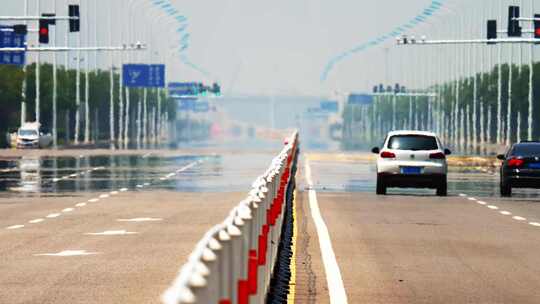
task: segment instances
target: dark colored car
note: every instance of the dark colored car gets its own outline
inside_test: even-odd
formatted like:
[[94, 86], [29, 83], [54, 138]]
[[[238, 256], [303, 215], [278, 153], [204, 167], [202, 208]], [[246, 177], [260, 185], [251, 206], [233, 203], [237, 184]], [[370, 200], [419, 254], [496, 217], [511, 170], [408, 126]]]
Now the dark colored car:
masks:
[[512, 188], [540, 188], [540, 142], [522, 142], [513, 145], [505, 155], [498, 155], [497, 158], [503, 161], [500, 173], [500, 192], [502, 196], [511, 196], [512, 192]]

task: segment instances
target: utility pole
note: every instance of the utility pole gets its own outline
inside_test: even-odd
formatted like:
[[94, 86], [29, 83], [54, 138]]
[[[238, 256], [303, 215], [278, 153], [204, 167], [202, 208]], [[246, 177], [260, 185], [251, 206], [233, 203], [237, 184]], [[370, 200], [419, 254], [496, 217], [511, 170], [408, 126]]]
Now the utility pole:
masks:
[[[533, 76], [534, 72], [533, 67], [534, 56], [533, 43], [529, 47], [529, 77], [528, 106], [528, 134], [527, 138], [529, 141], [533, 141]], [[534, 16], [534, 0], [530, 0], [530, 10], [531, 16]], [[534, 32], [531, 36], [534, 37]]]
[[[27, 66], [28, 62], [25, 62], [23, 68], [23, 75], [24, 73], [22, 85], [21, 100], [21, 108], [20, 125], [22, 126], [26, 121], [26, 116], [27, 88]], [[24, 0], [24, 15], [27, 16], [28, 14], [28, 0]], [[24, 23], [27, 27], [28, 23], [25, 19]]]
[[[39, 51], [36, 55], [35, 84], [36, 91], [35, 94], [36, 94], [35, 101], [35, 120], [39, 125], [40, 121], [40, 54]], [[40, 15], [41, 8], [40, 7], [40, 0], [37, 0], [37, 14], [35, 15]], [[37, 44], [40, 46], [40, 43], [38, 38]], [[38, 23], [39, 25], [39, 20]]]
[[[57, 150], [57, 55], [55, 52], [53, 55], [53, 84], [52, 109], [53, 113], [52, 122], [52, 126], [53, 148]], [[53, 47], [55, 47], [57, 43], [57, 38], [58, 34], [57, 27], [55, 27], [53, 39]], [[57, 0], [53, 0], [53, 10], [56, 15], [57, 12]]]
[[[85, 55], [85, 124], [84, 143], [87, 144], [90, 142], [90, 120], [89, 91], [90, 83], [89, 79], [90, 59], [90, 52], [86, 50]], [[86, 0], [86, 4], [87, 4], [85, 8], [86, 14], [84, 26], [86, 33], [86, 45], [89, 46], [90, 39], [89, 16], [89, 0]], [[92, 1], [98, 1], [94, 0]]]
[[[114, 106], [114, 58], [115, 53], [112, 53], [109, 55], [110, 63], [110, 114], [109, 112], [110, 118], [110, 148], [113, 149], [115, 148], [115, 139]], [[109, 30], [108, 32], [109, 44], [112, 45], [112, 32], [113, 28], [112, 21], [112, 9], [108, 9], [108, 16]]]
[[[80, 122], [81, 100], [81, 94], [80, 90], [81, 80], [80, 73], [81, 65], [80, 67], [81, 57], [81, 51], [77, 49], [76, 54], [76, 106], [75, 129], [75, 133], [74, 144], [79, 145], [80, 127]], [[77, 48], [81, 48], [81, 40], [80, 36], [81, 36], [80, 32], [77, 32]], [[80, 0], [79, 3], [80, 6]]]

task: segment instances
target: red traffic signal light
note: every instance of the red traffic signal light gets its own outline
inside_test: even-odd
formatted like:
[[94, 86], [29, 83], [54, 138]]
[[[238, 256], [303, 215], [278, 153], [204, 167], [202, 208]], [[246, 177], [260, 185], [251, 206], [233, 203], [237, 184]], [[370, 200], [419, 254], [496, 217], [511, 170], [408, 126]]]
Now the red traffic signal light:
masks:
[[39, 22], [39, 43], [48, 44], [49, 42], [49, 21], [45, 19], [40, 19]]
[[535, 18], [534, 25], [534, 38], [536, 39], [540, 39], [540, 21], [536, 20], [540, 18], [540, 14], [535, 14], [534, 17]]

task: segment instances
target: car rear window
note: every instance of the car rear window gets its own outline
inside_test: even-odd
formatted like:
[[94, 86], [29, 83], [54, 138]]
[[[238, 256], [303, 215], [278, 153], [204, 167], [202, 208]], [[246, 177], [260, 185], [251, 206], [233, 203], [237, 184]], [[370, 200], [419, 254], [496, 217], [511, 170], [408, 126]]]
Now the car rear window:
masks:
[[526, 157], [531, 156], [540, 156], [540, 144], [522, 144], [518, 145], [515, 145], [512, 150], [511, 155], [516, 156], [522, 156]]
[[416, 135], [395, 135], [390, 138], [388, 144], [388, 149], [401, 150], [411, 150], [415, 151], [422, 150], [437, 150], [438, 146], [436, 138], [432, 136]]

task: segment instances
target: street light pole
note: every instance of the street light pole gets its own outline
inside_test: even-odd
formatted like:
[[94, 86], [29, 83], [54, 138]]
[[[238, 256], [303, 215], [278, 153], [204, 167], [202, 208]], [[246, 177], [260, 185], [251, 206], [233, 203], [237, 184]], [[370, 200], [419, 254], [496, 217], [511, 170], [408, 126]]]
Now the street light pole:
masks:
[[[36, 90], [35, 95], [36, 93], [35, 102], [35, 120], [39, 125], [40, 121], [40, 54], [39, 51], [36, 55], [35, 84]], [[40, 0], [37, 0], [37, 15], [41, 15], [40, 10]], [[37, 43], [39, 47], [40, 44], [39, 40], [39, 38]], [[38, 23], [39, 25], [39, 20]]]
[[[89, 67], [90, 52], [86, 50], [85, 55], [85, 124], [84, 143], [87, 144], [90, 142], [90, 117], [89, 94], [90, 96], [89, 90], [90, 84], [89, 77], [89, 73], [90, 65]], [[84, 25], [85, 23], [86, 37], [86, 45], [89, 46], [90, 37], [89, 22], [89, 0], [86, 0], [86, 8], [85, 6], [86, 15]], [[96, 1], [98, 0], [93, 0]]]
[[[53, 148], [57, 150], [57, 53], [53, 53], [53, 85], [52, 108], [52, 126]], [[53, 47], [56, 46], [56, 42], [58, 34], [57, 27], [55, 27], [53, 39]], [[53, 10], [56, 14], [57, 10], [57, 0], [53, 0]]]

